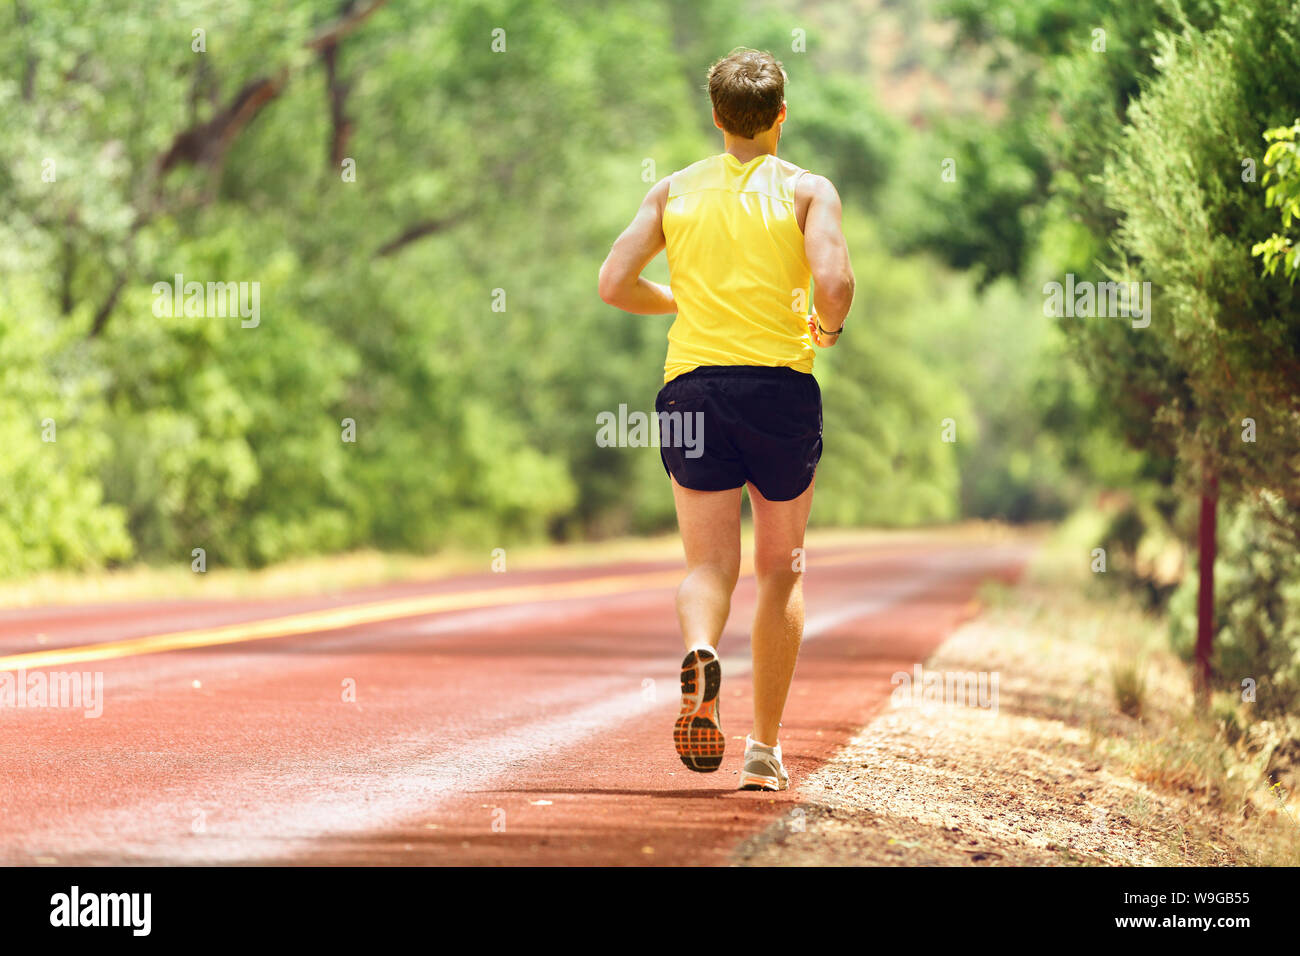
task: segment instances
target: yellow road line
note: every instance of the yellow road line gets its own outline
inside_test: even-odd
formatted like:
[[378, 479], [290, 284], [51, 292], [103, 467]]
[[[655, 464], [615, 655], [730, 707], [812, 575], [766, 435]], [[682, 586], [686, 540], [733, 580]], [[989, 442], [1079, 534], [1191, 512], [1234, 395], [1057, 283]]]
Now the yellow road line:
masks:
[[[560, 583], [516, 586], [397, 599], [305, 612], [281, 617], [62, 648], [16, 654], [0, 658], [0, 671], [54, 667], [63, 665], [343, 629], [348, 627], [445, 612], [534, 602], [601, 596], [675, 586], [682, 578], [683, 570], [605, 576]], [[868, 556], [881, 557], [885, 548], [817, 558], [816, 567], [848, 563]]]
[[19, 654], [0, 658], [0, 670], [28, 669], [257, 640], [326, 631], [435, 613], [568, 598], [598, 596], [675, 585], [682, 577], [680, 570], [605, 577], [570, 582], [487, 589], [392, 600], [306, 612], [262, 620]]

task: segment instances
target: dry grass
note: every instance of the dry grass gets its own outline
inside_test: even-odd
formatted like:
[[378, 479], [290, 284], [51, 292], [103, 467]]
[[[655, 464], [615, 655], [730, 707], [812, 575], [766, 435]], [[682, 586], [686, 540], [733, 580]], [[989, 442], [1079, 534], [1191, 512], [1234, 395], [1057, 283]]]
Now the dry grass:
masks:
[[[1084, 517], [1063, 529], [1026, 578], [1024, 589], [1065, 624], [1064, 639], [1093, 643], [1109, 664], [1112, 709], [1096, 708], [1089, 716], [1090, 740], [1098, 755], [1118, 764], [1130, 778], [1155, 790], [1191, 801], [1218, 816], [1223, 838], [1237, 846], [1243, 862], [1258, 865], [1300, 865], [1300, 806], [1293, 767], [1280, 789], [1269, 790], [1278, 774], [1269, 772], [1274, 755], [1300, 739], [1300, 720], [1260, 721], [1253, 718], [1250, 707], [1229, 694], [1218, 694], [1208, 709], [1195, 702], [1190, 668], [1170, 650], [1164, 621], [1146, 613], [1092, 575], [1082, 559], [1092, 530]], [[1198, 835], [1194, 825], [1170, 836], [1170, 846], [1191, 862], [1212, 862], [1192, 845]], [[1223, 848], [1217, 838], [1201, 832], [1211, 857]]]

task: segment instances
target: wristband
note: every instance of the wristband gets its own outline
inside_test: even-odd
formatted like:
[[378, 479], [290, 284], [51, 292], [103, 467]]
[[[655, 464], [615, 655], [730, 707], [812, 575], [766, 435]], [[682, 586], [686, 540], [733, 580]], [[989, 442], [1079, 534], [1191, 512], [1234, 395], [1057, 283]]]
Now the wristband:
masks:
[[818, 333], [825, 336], [836, 335], [840, 335], [843, 331], [843, 324], [840, 329], [832, 331], [825, 330], [820, 323], [819, 318], [815, 318], [814, 320]]

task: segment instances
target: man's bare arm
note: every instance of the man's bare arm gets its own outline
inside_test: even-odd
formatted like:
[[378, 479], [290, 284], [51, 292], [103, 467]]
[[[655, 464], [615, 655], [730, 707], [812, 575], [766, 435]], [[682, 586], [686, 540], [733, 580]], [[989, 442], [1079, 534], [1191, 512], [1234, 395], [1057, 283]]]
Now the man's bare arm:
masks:
[[670, 288], [643, 278], [640, 273], [666, 245], [662, 227], [662, 216], [668, 193], [669, 180], [666, 176], [648, 192], [631, 223], [618, 238], [600, 269], [598, 286], [601, 299], [612, 306], [634, 314], [670, 314], [678, 311]]
[[[833, 332], [841, 328], [852, 304], [855, 284], [847, 245], [842, 228], [842, 208], [840, 198], [832, 183], [825, 177], [809, 174], [802, 177], [799, 185], [810, 190], [811, 195], [804, 228], [805, 252], [810, 265], [814, 284], [814, 305], [816, 318], [824, 330]], [[833, 345], [839, 336], [819, 336], [814, 328], [814, 337], [819, 345]]]

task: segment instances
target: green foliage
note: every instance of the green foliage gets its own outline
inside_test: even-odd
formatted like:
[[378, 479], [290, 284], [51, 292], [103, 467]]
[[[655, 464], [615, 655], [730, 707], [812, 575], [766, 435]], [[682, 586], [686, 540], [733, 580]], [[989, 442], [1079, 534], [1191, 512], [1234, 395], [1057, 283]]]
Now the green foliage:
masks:
[[[1254, 238], [1266, 229], [1267, 214], [1242, 165], [1271, 117], [1300, 108], [1296, 92], [1278, 79], [1300, 66], [1300, 33], [1292, 5], [1280, 2], [1236, 8], [1219, 29], [1204, 33], [1188, 27], [1180, 37], [1162, 36], [1157, 77], [1131, 109], [1122, 148], [1107, 169], [1106, 184], [1111, 203], [1124, 214], [1116, 240], [1132, 261], [1125, 278], [1152, 281], [1160, 311], [1148, 330], [1128, 330], [1114, 323], [1102, 333], [1112, 338], [1154, 332], [1146, 349], [1160, 353], [1159, 365], [1175, 371], [1162, 391], [1145, 370], [1119, 364], [1109, 370], [1111, 378], [1136, 377], [1149, 384], [1161, 401], [1156, 421], [1198, 475], [1204, 466], [1217, 470], [1222, 485], [1282, 489], [1293, 485], [1300, 438], [1293, 427], [1300, 407], [1295, 370], [1300, 362], [1300, 309], [1289, 287], [1277, 278], [1260, 277], [1249, 252]], [[1243, 418], [1253, 418], [1260, 434], [1255, 442], [1242, 442]]]
[[[1297, 161], [1296, 137], [1300, 134], [1300, 119], [1291, 126], [1274, 128], [1264, 132], [1264, 138], [1271, 143], [1264, 156], [1264, 164], [1268, 167], [1261, 181], [1265, 187], [1265, 205], [1279, 209], [1283, 228], [1287, 230], [1300, 215], [1300, 165]], [[1274, 233], [1268, 239], [1254, 245], [1251, 250], [1253, 255], [1262, 257], [1265, 275], [1272, 275], [1280, 263], [1285, 274], [1293, 283], [1300, 272], [1300, 253], [1289, 236]]]
[[[1185, 25], [1180, 34], [1158, 36], [1157, 73], [1131, 108], [1122, 143], [1105, 173], [1108, 200], [1122, 215], [1115, 243], [1130, 260], [1125, 277], [1152, 281], [1164, 319], [1154, 318], [1143, 349], [1156, 360], [1140, 368], [1119, 348], [1105, 373], [1114, 382], [1140, 382], [1154, 401], [1151, 430], [1161, 446], [1172, 449], [1182, 465], [1183, 487], [1198, 490], [1207, 475], [1216, 480], [1220, 499], [1229, 504], [1258, 495], [1295, 499], [1300, 463], [1300, 377], [1300, 305], [1279, 275], [1260, 275], [1251, 250], [1269, 226], [1270, 214], [1246, 168], [1264, 127], [1300, 111], [1300, 100], [1290, 79], [1300, 67], [1300, 14], [1290, 2], [1224, 3], [1221, 23], [1207, 31]], [[1237, 508], [1215, 565], [1215, 670], [1221, 677], [1269, 680], [1269, 710], [1294, 703], [1294, 675], [1286, 662], [1296, 659], [1295, 608], [1287, 578], [1295, 573], [1272, 542], [1271, 524], [1281, 525], [1292, 550], [1300, 518], [1293, 505], [1280, 511]], [[1194, 633], [1194, 569], [1171, 603], [1171, 628], [1176, 646], [1189, 653]], [[1132, 333], [1112, 328], [1097, 335], [1112, 340]], [[1151, 368], [1165, 369], [1164, 380], [1152, 379]]]
[[[94, 400], [97, 372], [87, 358], [85, 345], [58, 324], [47, 309], [35, 281], [7, 279], [0, 287], [0, 488], [0, 576], [13, 576], [57, 567], [88, 568], [132, 556], [121, 508], [105, 504], [97, 474], [112, 448], [104, 432], [104, 407]], [[28, 303], [20, 316], [13, 303]]]
[[[454, 4], [393, 0], [343, 34], [329, 63], [310, 42], [347, 10], [292, 1], [46, 3], [0, 5], [0, 413], [0, 575], [125, 561], [185, 562], [201, 546], [213, 564], [262, 564], [303, 554], [365, 546], [419, 550], [659, 530], [673, 526], [672, 502], [656, 450], [596, 446], [596, 414], [619, 409], [649, 410], [661, 382], [668, 317], [628, 317], [604, 306], [594, 292], [598, 263], [653, 181], [719, 148], [702, 85], [708, 63], [737, 44], [773, 48], [792, 76], [782, 155], [833, 178], [842, 193], [860, 290], [844, 343], [819, 358], [828, 427], [815, 520], [825, 524], [934, 522], [969, 514], [1017, 519], [1054, 515], [1078, 486], [1073, 470], [1104, 454], [1078, 437], [1094, 434], [1088, 385], [1063, 366], [1060, 339], [1027, 296], [995, 276], [1018, 273], [1038, 216], [1028, 205], [1047, 173], [1022, 122], [1002, 141], [950, 129], [920, 141], [879, 105], [849, 50], [828, 58], [788, 54], [789, 17], [778, 8], [676, 0], [608, 4], [478, 0]], [[258, 283], [261, 322], [245, 329], [237, 316], [158, 313], [154, 284], [184, 281]], [[942, 192], [937, 173], [950, 134], [957, 145], [959, 188]], [[921, 150], [935, 159], [924, 190], [903, 189]], [[265, 98], [229, 126], [241, 93]], [[943, 263], [921, 252], [930, 240], [949, 242]], [[56, 420], [58, 442], [40, 441], [43, 418]], [[955, 420], [957, 443], [940, 440], [944, 418]], [[495, 28], [504, 29], [505, 52], [492, 49]], [[668, 279], [662, 258], [649, 273]]]
[[863, 524], [906, 525], [950, 519], [957, 515], [959, 480], [955, 445], [941, 441], [942, 419], [951, 417], [969, 424], [968, 398], [930, 364], [916, 346], [931, 337], [907, 319], [928, 296], [935, 266], [919, 258], [903, 263], [882, 256], [879, 241], [862, 219], [849, 215], [845, 224], [859, 287], [870, 292], [857, 296], [838, 346], [818, 354], [816, 371], [823, 392], [824, 450], [818, 473], [818, 498], [812, 521], [827, 526]]
[[95, 350], [109, 383], [102, 394], [112, 413], [104, 431], [115, 453], [102, 470], [109, 497], [126, 507], [133, 537], [144, 554], [184, 559], [193, 547], [205, 547], [212, 561], [235, 564], [260, 563], [316, 549], [334, 549], [354, 540], [344, 478], [350, 446], [340, 441], [344, 388], [357, 363], [350, 350], [296, 308], [289, 291], [302, 277], [291, 253], [269, 241], [261, 250], [256, 232], [213, 223], [206, 237], [171, 248], [168, 264], [184, 276], [260, 276], [262, 313], [258, 327], [243, 329], [240, 318], [155, 314], [153, 292], [135, 287], [126, 294], [110, 336], [95, 341]]
[[792, 152], [794, 160], [831, 179], [842, 193], [854, 197], [855, 203], [874, 212], [879, 206], [879, 193], [891, 177], [896, 159], [894, 154], [901, 132], [896, 121], [865, 96], [860, 81], [842, 75], [810, 76], [805, 83], [797, 73], [792, 80], [788, 95], [790, 128], [797, 131], [797, 145]]
[[[958, 23], [958, 48], [986, 47], [1017, 93], [1007, 116], [971, 131], [1015, 142], [1028, 138], [1027, 168], [1038, 154], [1051, 170], [1049, 190], [1024, 202], [1007, 202], [1037, 241], [1033, 269], [1044, 282], [1072, 272], [1083, 278], [1150, 281], [1153, 294], [1151, 325], [1140, 329], [1117, 317], [1062, 319], [1061, 327], [1095, 394], [1074, 407], [1076, 428], [1093, 410], [1142, 454], [1132, 478], [1145, 478], [1103, 543], [1116, 554], [1120, 578], [1133, 579], [1141, 550], [1172, 529], [1186, 541], [1194, 535], [1193, 503], [1212, 477], [1232, 518], [1218, 564], [1220, 674], [1271, 674], [1273, 707], [1293, 704], [1288, 666], [1296, 653], [1288, 558], [1300, 520], [1300, 309], [1290, 284], [1299, 261], [1286, 231], [1299, 210], [1300, 174], [1294, 162], [1296, 127], [1284, 127], [1300, 114], [1300, 10], [1289, 0], [1164, 0], [1150, 5], [1101, 0], [949, 0], [942, 6]], [[1194, 635], [1195, 568], [1173, 598], [1175, 637], [1189, 654]], [[1262, 184], [1250, 176], [1262, 141], [1270, 142]], [[944, 239], [927, 244], [951, 258], [963, 254]], [[1246, 503], [1260, 498], [1287, 503], [1267, 510]], [[1162, 581], [1142, 581], [1157, 605]], [[1099, 50], [1097, 29], [1104, 30], [1105, 51]]]
[[891, 203], [884, 216], [892, 246], [902, 254], [928, 248], [956, 269], [974, 269], [985, 282], [1004, 276], [1018, 279], [1032, 248], [1037, 205], [1048, 178], [1043, 160], [1027, 140], [1024, 128], [1009, 122], [993, 131], [958, 119], [941, 119], [930, 134], [913, 138], [900, 152], [895, 179], [891, 186]]
[[[123, 556], [122, 518], [139, 553], [152, 560], [184, 560], [201, 545], [216, 563], [259, 564], [304, 553], [367, 545], [416, 549], [663, 524], [672, 505], [627, 510], [625, 500], [644, 501], [648, 469], [596, 453], [594, 412], [652, 392], [662, 368], [662, 327], [612, 318], [594, 294], [595, 262], [640, 197], [643, 156], [670, 162], [654, 141], [685, 126], [696, 113], [685, 81], [662, 83], [661, 72], [675, 61], [669, 16], [643, 18], [634, 8], [495, 2], [453, 5], [390, 3], [345, 37], [336, 54], [356, 182], [329, 161], [332, 130], [321, 59], [304, 44], [334, 17], [302, 3], [226, 3], [155, 11], [152, 4], [121, 2], [83, 19], [61, 4], [0, 10], [0, 120], [19, 133], [0, 142], [0, 189], [16, 211], [3, 228], [4, 272], [39, 275], [63, 344], [77, 343], [85, 377], [75, 385], [94, 418], [97, 455], [63, 477], [91, 505], [102, 482], [119, 529], [72, 555], [55, 528], [26, 531], [44, 550], [24, 541], [2, 572]], [[241, 328], [238, 317], [155, 314], [152, 284], [179, 274], [192, 281], [258, 282], [263, 316], [257, 328]], [[280, 75], [276, 93], [215, 163], [180, 163], [160, 176], [159, 165], [182, 131], [217, 121], [241, 89]], [[36, 375], [44, 354], [15, 355], [8, 374]], [[29, 392], [12, 392], [24, 428], [33, 413]], [[506, 26], [506, 53], [493, 53], [491, 28]], [[206, 30], [207, 53], [192, 50], [194, 27]], [[506, 312], [491, 311], [496, 288], [508, 293]], [[428, 237], [393, 245], [408, 230], [422, 228]], [[42, 179], [44, 157], [55, 158], [56, 179]], [[345, 418], [355, 423], [356, 443], [342, 441]], [[682, 161], [704, 143], [673, 146]], [[83, 342], [102, 307], [103, 331]], [[39, 483], [23, 492], [43, 501]]]

